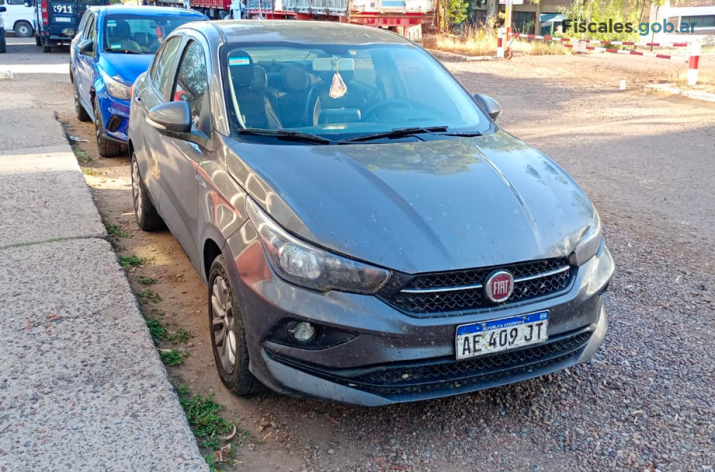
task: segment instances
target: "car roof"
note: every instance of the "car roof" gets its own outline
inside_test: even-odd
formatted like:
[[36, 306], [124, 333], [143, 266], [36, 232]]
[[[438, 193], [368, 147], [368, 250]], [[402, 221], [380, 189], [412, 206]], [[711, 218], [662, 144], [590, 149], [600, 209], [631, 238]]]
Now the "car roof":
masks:
[[172, 16], [170, 17], [183, 16], [201, 18], [205, 18], [204, 15], [196, 11], [172, 7], [138, 6], [131, 6], [114, 5], [110, 6], [96, 6], [91, 8], [105, 15], [130, 15], [153, 16]]
[[[227, 21], [213, 21], [210, 24], [222, 32], [227, 43], [265, 43], [331, 44], [342, 45], [363, 45], [377, 43], [409, 44], [411, 42], [401, 36], [380, 28], [325, 21], [267, 20], [239, 20]], [[195, 29], [203, 29], [212, 27], [207, 23], [200, 25], [191, 25]]]

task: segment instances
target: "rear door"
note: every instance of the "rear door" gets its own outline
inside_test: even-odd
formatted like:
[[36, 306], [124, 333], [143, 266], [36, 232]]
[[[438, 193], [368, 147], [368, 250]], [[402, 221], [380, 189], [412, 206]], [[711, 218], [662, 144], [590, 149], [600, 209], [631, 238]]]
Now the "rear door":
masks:
[[78, 33], [83, 35], [84, 39], [88, 39], [93, 41], [95, 45], [95, 50], [93, 54], [89, 55], [82, 54], [76, 50], [77, 58], [76, 62], [77, 68], [75, 79], [78, 87], [79, 97], [85, 108], [93, 117], [93, 105], [90, 92], [92, 86], [94, 82], [94, 63], [97, 52], [97, 36], [96, 32], [97, 24], [97, 16], [96, 12], [90, 12], [83, 32]]
[[48, 6], [48, 16], [52, 34], [60, 34], [63, 30], [68, 28], [76, 30], [80, 18], [79, 13], [77, 0], [47, 0]]
[[172, 36], [160, 48], [144, 80], [144, 84], [136, 89], [135, 96], [131, 108], [130, 129], [136, 123], [140, 123], [136, 132], [132, 132], [130, 137], [135, 140], [134, 145], [136, 151], [141, 174], [148, 189], [154, 203], [160, 211], [160, 202], [163, 198], [160, 184], [159, 157], [167, 152], [167, 144], [153, 127], [146, 125], [146, 117], [152, 108], [169, 100], [171, 94], [183, 40], [183, 36]]

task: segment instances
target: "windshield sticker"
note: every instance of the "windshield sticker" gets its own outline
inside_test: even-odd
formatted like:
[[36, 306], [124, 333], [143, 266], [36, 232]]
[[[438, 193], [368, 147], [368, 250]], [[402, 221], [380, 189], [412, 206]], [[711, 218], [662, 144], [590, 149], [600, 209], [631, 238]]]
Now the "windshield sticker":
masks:
[[117, 24], [116, 20], [108, 20], [107, 22], [107, 26], [110, 27], [115, 27]]
[[248, 57], [240, 57], [236, 58], [229, 58], [229, 65], [232, 66], [246, 66], [250, 65], [250, 58]]
[[110, 48], [113, 50], [116, 50], [121, 49], [121, 44], [113, 44], [111, 46], [110, 44]]

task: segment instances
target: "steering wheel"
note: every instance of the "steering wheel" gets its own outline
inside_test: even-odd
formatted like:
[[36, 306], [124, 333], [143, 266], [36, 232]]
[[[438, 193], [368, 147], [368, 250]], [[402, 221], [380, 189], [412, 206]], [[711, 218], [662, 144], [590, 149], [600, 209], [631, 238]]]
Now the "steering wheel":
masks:
[[368, 117], [373, 114], [377, 117], [376, 111], [380, 109], [385, 108], [389, 106], [396, 106], [396, 108], [416, 108], [410, 101], [403, 99], [388, 99], [386, 100], [379, 101], [368, 108], [364, 112], [363, 116]]

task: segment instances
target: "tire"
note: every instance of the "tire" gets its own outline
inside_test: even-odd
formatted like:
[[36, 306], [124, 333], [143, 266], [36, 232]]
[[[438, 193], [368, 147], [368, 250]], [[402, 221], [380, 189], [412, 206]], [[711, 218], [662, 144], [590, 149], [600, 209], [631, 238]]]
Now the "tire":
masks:
[[81, 122], [87, 122], [91, 121], [91, 118], [87, 112], [79, 99], [79, 95], [76, 84], [73, 85], [74, 97], [74, 106], [77, 119]]
[[15, 24], [14, 30], [15, 35], [19, 37], [27, 38], [32, 36], [34, 32], [32, 26], [28, 22], [22, 21]]
[[104, 130], [99, 106], [97, 98], [95, 96], [94, 103], [95, 125], [95, 133], [97, 145], [100, 156], [107, 158], [110, 157], [115, 157], [121, 154], [122, 149], [121, 144], [109, 140], [103, 136]]
[[235, 394], [241, 396], [251, 395], [260, 392], [264, 387], [249, 370], [249, 358], [242, 318], [236, 302], [235, 293], [230, 280], [223, 255], [219, 255], [212, 263], [209, 275], [208, 292], [209, 322], [212, 350], [219, 375], [223, 384]]
[[135, 153], [133, 154], [131, 162], [132, 170], [132, 194], [136, 220], [140, 229], [147, 232], [157, 231], [165, 228], [165, 224], [152, 202], [148, 192], [141, 178]]
[[42, 39], [41, 37], [36, 35], [35, 38], [36, 42], [36, 46], [41, 47], [42, 45]]
[[4, 36], [2, 37], [0, 37], [0, 53], [5, 53], [7, 52], [6, 45], [6, 40]]

